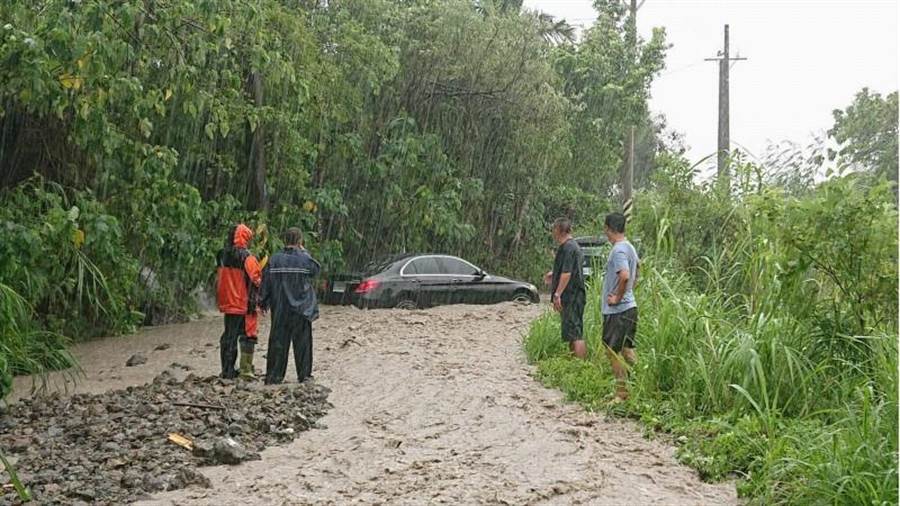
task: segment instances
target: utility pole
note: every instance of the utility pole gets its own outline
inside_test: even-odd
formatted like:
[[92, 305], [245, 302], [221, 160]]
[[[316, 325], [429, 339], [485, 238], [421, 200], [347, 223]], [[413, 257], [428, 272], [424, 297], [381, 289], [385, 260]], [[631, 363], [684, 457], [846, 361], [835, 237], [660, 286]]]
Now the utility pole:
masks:
[[[626, 221], [630, 221], [633, 204], [634, 157], [635, 127], [633, 124], [626, 140], [627, 152], [626, 154], [627, 158], [624, 168], [622, 180], [623, 194], [623, 213], [626, 217]], [[642, 0], [639, 5], [637, 0], [630, 0], [629, 9], [630, 13], [629, 26], [627, 36], [631, 51], [631, 62], [633, 65], [636, 61], [638, 48], [637, 25], [637, 12], [646, 0]]]
[[719, 97], [718, 126], [717, 177], [724, 182], [728, 182], [729, 174], [727, 166], [730, 149], [730, 115], [729, 78], [730, 62], [748, 59], [739, 57], [731, 58], [729, 50], [729, 26], [727, 23], [724, 27], [724, 42], [723, 49], [716, 58], [708, 58], [704, 61], [717, 61], [719, 65]]
[[624, 198], [623, 207], [623, 213], [626, 219], [626, 222], [630, 222], [633, 205], [633, 180], [635, 152], [635, 126], [630, 126], [630, 132], [628, 145], [627, 162], [625, 169], [625, 175], [623, 185], [623, 194]]

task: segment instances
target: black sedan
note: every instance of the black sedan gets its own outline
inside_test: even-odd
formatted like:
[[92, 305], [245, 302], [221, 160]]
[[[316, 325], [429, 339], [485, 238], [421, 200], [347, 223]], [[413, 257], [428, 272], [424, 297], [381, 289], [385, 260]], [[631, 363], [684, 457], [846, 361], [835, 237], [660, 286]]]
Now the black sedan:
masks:
[[490, 304], [508, 301], [539, 303], [539, 295], [536, 287], [530, 284], [488, 274], [483, 270], [458, 257], [436, 254], [405, 254], [369, 264], [365, 276], [358, 280], [348, 281], [338, 288], [337, 284], [330, 289], [340, 289], [349, 293], [351, 302], [358, 308], [398, 308], [411, 309], [450, 304]]

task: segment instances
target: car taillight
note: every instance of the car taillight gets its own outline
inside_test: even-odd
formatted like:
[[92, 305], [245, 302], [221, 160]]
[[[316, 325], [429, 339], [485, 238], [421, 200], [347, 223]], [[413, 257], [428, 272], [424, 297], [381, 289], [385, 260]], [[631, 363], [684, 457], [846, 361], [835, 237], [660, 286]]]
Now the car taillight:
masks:
[[371, 279], [365, 279], [359, 284], [355, 290], [355, 293], [360, 294], [364, 294], [368, 293], [377, 288], [380, 284], [379, 280]]

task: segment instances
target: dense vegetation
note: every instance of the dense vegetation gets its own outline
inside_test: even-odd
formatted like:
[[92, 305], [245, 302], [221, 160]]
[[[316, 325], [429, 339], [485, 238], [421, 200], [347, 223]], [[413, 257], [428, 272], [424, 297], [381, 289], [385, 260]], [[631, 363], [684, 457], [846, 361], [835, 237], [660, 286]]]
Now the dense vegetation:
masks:
[[[650, 429], [671, 432], [679, 441], [679, 457], [712, 481], [739, 476], [738, 492], [760, 504], [897, 504], [898, 481], [897, 212], [890, 183], [864, 174], [842, 175], [796, 193], [756, 177], [765, 169], [747, 164], [739, 165], [738, 184], [729, 192], [714, 185], [697, 185], [685, 168], [658, 175], [639, 197], [642, 204], [628, 234], [643, 239], [645, 259], [637, 292], [639, 307], [638, 364], [631, 373], [632, 399], [614, 411], [641, 419]], [[571, 358], [559, 337], [559, 318], [550, 313], [535, 323], [525, 343], [529, 359], [538, 364], [539, 377], [590, 408], [603, 409], [613, 392], [613, 379], [600, 343], [599, 286], [592, 286], [585, 329], [593, 355], [587, 363]]]
[[[680, 153], [679, 140], [646, 107], [652, 78], [664, 67], [666, 44], [662, 28], [643, 41], [630, 26], [623, 1], [595, 0], [599, 20], [576, 40], [571, 26], [523, 9], [521, 0], [7, 0], [0, 3], [0, 349], [0, 397], [8, 392], [11, 375], [66, 367], [73, 362], [64, 347], [72, 339], [122, 333], [140, 324], [184, 317], [196, 310], [196, 296], [210, 281], [214, 256], [230, 223], [240, 220], [275, 231], [297, 224], [308, 232], [307, 244], [332, 272], [385, 253], [428, 249], [460, 254], [490, 269], [537, 280], [551, 259], [547, 225], [557, 215], [571, 215], [585, 233], [597, 233], [603, 214], [617, 207], [626, 132], [637, 127], [638, 212], [631, 230], [646, 258], [639, 368], [632, 377], [636, 394], [626, 412], [685, 438], [680, 455], [712, 480], [739, 472], [742, 492], [763, 502], [896, 502], [897, 454], [897, 261], [896, 252], [897, 96], [862, 91], [851, 106], [837, 112], [830, 137], [840, 148], [779, 151], [763, 164], [749, 164], [736, 157], [732, 188], [700, 183]], [[590, 406], [598, 406], [611, 382], [603, 361], [586, 364], [565, 358], [550, 315], [536, 323], [527, 345], [544, 378]], [[597, 334], [596, 307], [587, 321], [592, 340]], [[274, 237], [258, 254], [279, 245]]]
[[619, 2], [597, 2], [602, 20], [576, 46], [571, 27], [540, 14], [523, 11], [517, 1], [421, 0], [299, 1], [295, 0], [127, 1], [12, 0], [0, 4], [0, 216], [4, 234], [0, 270], [5, 304], [17, 310], [4, 313], [0, 326], [10, 342], [27, 342], [48, 351], [49, 357], [35, 361], [10, 351], [6, 374], [67, 362], [59, 347], [63, 335], [78, 338], [122, 332], [144, 321], [155, 322], [184, 316], [194, 311], [197, 291], [209, 282], [215, 255], [229, 224], [238, 219], [275, 230], [298, 224], [308, 231], [308, 245], [329, 271], [339, 270], [377, 255], [399, 251], [438, 250], [461, 254], [491, 269], [534, 278], [544, 264], [546, 220], [564, 212], [593, 217], [608, 207], [622, 159], [625, 125], [637, 124], [646, 174], [653, 170], [661, 122], [650, 118], [646, 103], [651, 77], [662, 68], [665, 46], [661, 30], [648, 41], [637, 41]]

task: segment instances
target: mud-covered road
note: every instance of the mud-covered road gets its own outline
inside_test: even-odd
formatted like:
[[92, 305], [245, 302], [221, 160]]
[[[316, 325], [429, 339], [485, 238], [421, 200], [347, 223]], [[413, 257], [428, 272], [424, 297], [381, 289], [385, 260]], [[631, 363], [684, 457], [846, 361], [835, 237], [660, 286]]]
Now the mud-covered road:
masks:
[[[676, 463], [671, 446], [642, 438], [636, 424], [586, 412], [576, 405], [565, 403], [560, 393], [543, 387], [531, 377], [532, 368], [526, 364], [521, 344], [524, 332], [544, 307], [509, 304], [489, 307], [457, 306], [421, 311], [371, 311], [326, 307], [314, 328], [314, 378], [332, 390], [329, 400], [335, 406], [322, 421], [327, 428], [307, 431], [291, 444], [264, 450], [261, 461], [202, 469], [212, 482], [211, 489], [191, 488], [161, 494], [143, 504], [436, 504], [736, 504], [733, 484], [704, 485], [693, 471]], [[217, 344], [222, 321], [211, 317], [191, 323], [146, 329], [134, 336], [101, 340], [77, 346], [74, 351], [86, 372], [76, 391], [96, 392], [147, 382], [173, 361], [190, 365], [199, 374], [216, 374], [218, 366]], [[137, 351], [148, 356], [147, 364], [125, 368], [125, 361]], [[268, 331], [266, 320], [261, 324], [262, 356]], [[27, 378], [17, 378], [18, 395], [27, 390]], [[296, 381], [292, 362], [286, 380]]]

